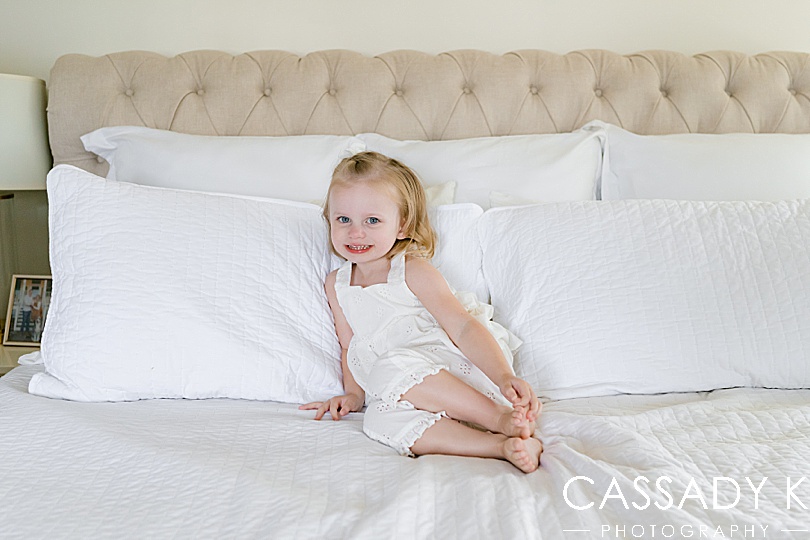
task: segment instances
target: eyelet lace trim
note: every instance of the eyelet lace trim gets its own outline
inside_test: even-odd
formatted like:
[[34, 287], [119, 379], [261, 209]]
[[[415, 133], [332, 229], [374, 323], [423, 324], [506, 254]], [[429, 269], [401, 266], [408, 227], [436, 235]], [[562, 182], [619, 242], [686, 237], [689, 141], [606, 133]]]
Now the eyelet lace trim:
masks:
[[443, 417], [448, 417], [444, 411], [437, 413], [430, 413], [426, 411], [426, 415], [420, 418], [407, 430], [402, 438], [402, 448], [397, 448], [400, 454], [412, 457], [416, 457], [410, 449], [415, 443], [424, 433], [427, 429], [434, 425], [437, 421]]
[[428, 376], [433, 375], [443, 370], [448, 370], [447, 366], [435, 366], [423, 366], [404, 377], [381, 396], [381, 400], [393, 403], [398, 402], [405, 393], [413, 387], [423, 382], [424, 378]]
[[423, 411], [424, 415], [411, 423], [399, 441], [395, 442], [388, 436], [383, 436], [364, 428], [365, 434], [370, 438], [394, 449], [402, 456], [416, 457], [410, 449], [426, 430], [432, 426], [440, 419], [447, 416], [445, 412], [433, 413], [427, 411]]

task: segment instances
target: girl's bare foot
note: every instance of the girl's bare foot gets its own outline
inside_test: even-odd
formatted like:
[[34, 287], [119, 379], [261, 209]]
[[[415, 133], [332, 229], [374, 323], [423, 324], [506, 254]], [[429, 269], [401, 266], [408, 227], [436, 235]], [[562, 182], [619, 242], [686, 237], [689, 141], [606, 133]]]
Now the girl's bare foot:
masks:
[[503, 457], [519, 469], [525, 473], [530, 473], [535, 471], [539, 466], [540, 458], [543, 448], [541, 441], [534, 438], [530, 438], [526, 440], [516, 437], [512, 437], [505, 440], [502, 444], [502, 453]]
[[530, 422], [527, 417], [527, 411], [522, 407], [515, 407], [514, 409], [507, 407], [503, 407], [503, 411], [497, 421], [497, 425], [494, 431], [512, 437], [519, 437], [523, 439], [528, 439], [533, 433], [535, 429], [535, 422]]

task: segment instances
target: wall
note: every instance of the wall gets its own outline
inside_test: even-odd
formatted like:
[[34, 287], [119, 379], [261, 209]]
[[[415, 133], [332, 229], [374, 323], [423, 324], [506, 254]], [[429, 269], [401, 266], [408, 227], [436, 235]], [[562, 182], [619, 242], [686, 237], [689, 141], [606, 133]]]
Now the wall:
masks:
[[810, 50], [810, 33], [805, 22], [810, 20], [810, 2], [803, 0], [454, 0], [72, 0], [63, 3], [51, 0], [0, 0], [0, 71], [47, 77], [51, 65], [59, 55], [70, 52], [98, 55], [119, 50], [144, 49], [169, 54], [203, 48], [240, 52], [261, 49], [281, 49], [302, 53], [320, 49], [347, 48], [368, 54], [405, 48], [435, 53], [458, 48], [476, 48], [498, 53], [521, 48], [537, 48], [560, 52], [584, 48], [602, 48], [624, 53], [647, 49], [669, 49], [691, 54], [707, 50], [728, 49], [751, 53], [773, 50]]
[[47, 275], [51, 273], [48, 259], [47, 198], [44, 191], [23, 191], [15, 193], [13, 199], [0, 201], [0, 321], [4, 321], [6, 317], [10, 282], [12, 274]]
[[[194, 49], [218, 49], [235, 53], [263, 49], [283, 49], [301, 54], [320, 49], [345, 48], [369, 54], [398, 49], [414, 49], [432, 53], [461, 48], [474, 48], [500, 53], [523, 48], [539, 48], [561, 53], [582, 48], [600, 48], [625, 53], [648, 49], [668, 49], [690, 54], [709, 50], [728, 49], [751, 53], [773, 50], [810, 50], [810, 33], [805, 22], [810, 20], [810, 3], [805, 0], [461, 0], [72, 0], [61, 3], [51, 0], [0, 0], [0, 72], [33, 75], [47, 80], [50, 67], [58, 56], [67, 53], [98, 55], [121, 50], [144, 49], [170, 55]], [[43, 193], [30, 193], [15, 199], [20, 264], [19, 273], [47, 273], [46, 203]], [[6, 291], [0, 291], [1, 303]]]

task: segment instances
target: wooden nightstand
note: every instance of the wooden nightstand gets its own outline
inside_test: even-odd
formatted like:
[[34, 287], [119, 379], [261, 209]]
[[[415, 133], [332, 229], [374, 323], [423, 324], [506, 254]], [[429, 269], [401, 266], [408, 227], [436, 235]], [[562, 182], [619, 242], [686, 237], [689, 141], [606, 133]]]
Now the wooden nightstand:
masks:
[[17, 360], [22, 355], [39, 350], [39, 347], [7, 346], [0, 345], [0, 376], [4, 375], [14, 368], [18, 366]]

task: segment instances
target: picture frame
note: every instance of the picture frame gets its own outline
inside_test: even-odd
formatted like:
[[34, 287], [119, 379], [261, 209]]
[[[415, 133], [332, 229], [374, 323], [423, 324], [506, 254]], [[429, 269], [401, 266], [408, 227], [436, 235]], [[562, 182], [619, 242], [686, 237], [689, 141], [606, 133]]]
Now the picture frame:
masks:
[[3, 335], [3, 345], [16, 346], [39, 347], [47, 314], [50, 305], [53, 280], [51, 275], [20, 275], [16, 274], [12, 276], [6, 320]]

